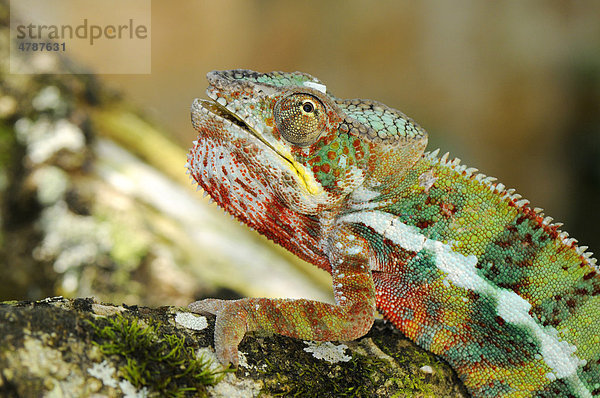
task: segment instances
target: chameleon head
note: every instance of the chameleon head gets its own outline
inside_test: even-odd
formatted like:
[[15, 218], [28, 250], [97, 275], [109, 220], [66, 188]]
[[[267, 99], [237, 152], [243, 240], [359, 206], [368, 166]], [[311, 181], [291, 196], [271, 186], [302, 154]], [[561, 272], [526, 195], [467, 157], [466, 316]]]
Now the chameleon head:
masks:
[[341, 100], [328, 93], [324, 84], [308, 74], [279, 72], [259, 73], [247, 70], [212, 71], [206, 76], [210, 84], [207, 90], [208, 100], [196, 99], [192, 106], [192, 123], [200, 134], [188, 157], [188, 164], [192, 177], [226, 210], [247, 222], [249, 212], [258, 218], [258, 206], [284, 207], [298, 213], [312, 215], [336, 208], [359, 186], [377, 187], [383, 184], [387, 176], [400, 174], [420, 157], [427, 142], [426, 133], [402, 113], [377, 102], [364, 100]]

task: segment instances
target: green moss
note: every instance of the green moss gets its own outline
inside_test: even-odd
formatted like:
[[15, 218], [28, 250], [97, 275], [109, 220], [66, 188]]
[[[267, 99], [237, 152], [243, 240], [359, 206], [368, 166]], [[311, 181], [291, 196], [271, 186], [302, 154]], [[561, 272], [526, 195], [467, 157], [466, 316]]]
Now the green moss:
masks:
[[195, 351], [191, 345], [186, 343], [185, 338], [177, 335], [173, 329], [173, 334], [158, 333], [160, 323], [149, 326], [144, 326], [135, 319], [118, 315], [103, 322], [97, 319], [96, 323], [89, 322], [94, 330], [95, 334], [93, 343], [106, 355], [115, 355], [120, 356], [125, 364], [119, 368], [119, 375], [129, 381], [138, 389], [146, 387], [162, 396], [171, 397], [198, 396], [206, 396], [206, 386], [216, 384], [222, 377], [225, 371], [222, 367], [215, 369], [208, 358], [196, 358]]
[[401, 371], [396, 373], [395, 377], [391, 378], [389, 382], [394, 383], [397, 389], [397, 393], [393, 396], [417, 396], [432, 397], [436, 396], [436, 392], [431, 382], [431, 377], [419, 369], [424, 366], [431, 366], [434, 370], [439, 363], [436, 358], [424, 352], [416, 350], [415, 351], [398, 353], [400, 355], [392, 355], [400, 367]]
[[[449, 366], [432, 354], [415, 346], [390, 327], [378, 322], [365, 339], [352, 344], [349, 349], [352, 357], [350, 361], [333, 364], [323, 360], [315, 360], [312, 354], [302, 351], [303, 343], [277, 336], [267, 339], [259, 346], [253, 348], [249, 343], [242, 349], [252, 361], [254, 349], [258, 351], [258, 360], [254, 369], [261, 374], [252, 377], [264, 381], [263, 392], [270, 396], [300, 397], [307, 396], [330, 397], [372, 397], [376, 396], [403, 397], [445, 397], [468, 396], [461, 387], [456, 375]], [[270, 353], [267, 357], [259, 354], [266, 351]], [[432, 372], [422, 368], [430, 365]], [[378, 355], [379, 350], [388, 355]], [[289, 352], [295, 352], [292, 357]]]
[[325, 361], [321, 361], [316, 364], [307, 356], [306, 360], [299, 358], [295, 361], [282, 361], [265, 359], [266, 365], [263, 370], [266, 392], [273, 396], [298, 397], [310, 396], [329, 397], [365, 397], [370, 396], [392, 376], [387, 373], [386, 366], [380, 361], [353, 353], [352, 360], [341, 364], [331, 364]]
[[[456, 383], [456, 377], [450, 367], [433, 354], [408, 343], [399, 342], [395, 349], [390, 349], [396, 344], [391, 345], [380, 338], [373, 337], [374, 343], [388, 355], [394, 359], [399, 369], [389, 381], [395, 385], [397, 389], [397, 393], [392, 396], [407, 397], [439, 397], [454, 396], [454, 392], [452, 388]], [[432, 368], [433, 374], [427, 374], [421, 370], [424, 366], [428, 366]]]

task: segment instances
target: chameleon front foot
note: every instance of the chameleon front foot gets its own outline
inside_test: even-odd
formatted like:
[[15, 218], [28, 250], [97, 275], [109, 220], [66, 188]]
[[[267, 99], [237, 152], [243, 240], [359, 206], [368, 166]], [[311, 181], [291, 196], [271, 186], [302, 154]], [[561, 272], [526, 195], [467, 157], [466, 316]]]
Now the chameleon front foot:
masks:
[[218, 311], [225, 307], [227, 303], [227, 300], [213, 299], [203, 299], [205, 300], [200, 300], [192, 303], [187, 306], [193, 312], [204, 315], [208, 314], [217, 315]]
[[206, 299], [189, 304], [188, 308], [193, 312], [205, 315], [210, 314], [216, 315], [214, 342], [215, 352], [219, 361], [224, 365], [232, 364], [236, 368], [239, 362], [238, 355], [238, 346], [247, 331], [246, 322], [246, 315], [244, 311], [239, 309], [239, 304], [237, 300]]

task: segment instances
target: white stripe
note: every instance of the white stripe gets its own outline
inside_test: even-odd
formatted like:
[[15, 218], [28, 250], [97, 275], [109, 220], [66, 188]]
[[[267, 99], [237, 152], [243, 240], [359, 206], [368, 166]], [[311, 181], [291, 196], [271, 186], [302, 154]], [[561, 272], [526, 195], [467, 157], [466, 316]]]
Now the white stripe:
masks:
[[568, 378], [577, 390], [586, 396], [591, 396], [580, 380], [577, 374], [577, 368], [585, 363], [574, 354], [577, 348], [566, 341], [559, 340], [557, 329], [548, 326], [543, 328], [529, 315], [530, 303], [512, 291], [495, 286], [477, 274], [477, 258], [474, 254], [466, 256], [453, 250], [451, 245], [425, 237], [418, 228], [401, 223], [397, 217], [389, 213], [378, 211], [364, 211], [349, 214], [341, 217], [339, 222], [348, 223], [358, 223], [369, 227], [406, 250], [417, 252], [426, 249], [435, 253], [435, 261], [437, 268], [445, 274], [447, 279], [456, 286], [495, 298], [498, 303], [496, 313], [509, 323], [525, 326], [537, 339], [541, 348], [541, 352], [544, 362], [554, 371], [547, 377]]
[[326, 85], [319, 83], [311, 81], [307, 81], [303, 83], [304, 86], [312, 88], [323, 93], [326, 93]]

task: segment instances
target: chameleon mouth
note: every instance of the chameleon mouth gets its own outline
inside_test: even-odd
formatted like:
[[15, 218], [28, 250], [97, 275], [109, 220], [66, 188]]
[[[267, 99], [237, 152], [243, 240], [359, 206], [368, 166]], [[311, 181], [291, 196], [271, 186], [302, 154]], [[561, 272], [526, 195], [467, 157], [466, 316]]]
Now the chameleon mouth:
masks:
[[209, 115], [228, 122], [235, 125], [240, 128], [247, 131], [256, 137], [257, 135], [244, 121], [226, 108], [214, 101], [199, 99], [195, 99], [192, 106], [192, 121], [197, 131], [200, 125], [196, 116], [200, 114]]
[[266, 146], [268, 150], [276, 154], [285, 161], [291, 171], [293, 171], [306, 190], [312, 194], [318, 194], [321, 190], [304, 166], [295, 161], [289, 151], [285, 151], [277, 148], [270, 143], [248, 123], [232, 109], [218, 102], [218, 98], [213, 98], [209, 95], [210, 100], [198, 99], [194, 100], [192, 106], [192, 124], [197, 131], [205, 131], [202, 127], [206, 123], [206, 119], [218, 120], [227, 126], [236, 126], [233, 128], [246, 132], [248, 136], [258, 141]]
[[202, 124], [201, 119], [208, 117], [221, 121], [227, 125], [234, 125], [239, 129], [245, 131], [249, 135], [263, 143], [271, 150], [278, 153], [262, 136], [239, 116], [235, 112], [220, 104], [215, 100], [195, 99], [192, 105], [192, 122], [195, 129], [200, 131]]

